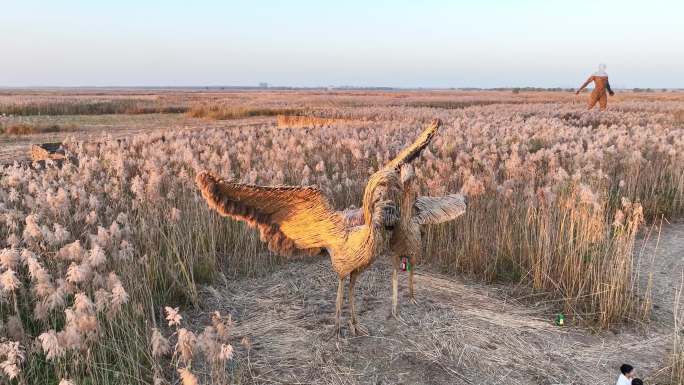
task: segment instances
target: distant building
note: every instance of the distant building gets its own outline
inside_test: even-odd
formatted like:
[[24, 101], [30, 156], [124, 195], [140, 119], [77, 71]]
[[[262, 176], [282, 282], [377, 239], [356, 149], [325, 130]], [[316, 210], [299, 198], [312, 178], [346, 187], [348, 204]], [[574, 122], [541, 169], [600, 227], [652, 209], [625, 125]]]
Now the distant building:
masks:
[[266, 82], [263, 82], [259, 83], [259, 88], [268, 88], [268, 83]]

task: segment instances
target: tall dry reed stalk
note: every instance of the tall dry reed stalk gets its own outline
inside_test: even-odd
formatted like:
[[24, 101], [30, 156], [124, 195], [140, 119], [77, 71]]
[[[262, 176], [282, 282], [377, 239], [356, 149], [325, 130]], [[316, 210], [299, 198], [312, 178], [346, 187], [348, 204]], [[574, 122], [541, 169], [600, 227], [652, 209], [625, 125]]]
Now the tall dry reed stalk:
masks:
[[673, 310], [674, 321], [673, 330], [673, 342], [671, 358], [671, 380], [672, 384], [684, 384], [684, 308], [682, 308], [682, 295], [684, 291], [684, 271], [681, 278], [681, 282], [678, 289], [675, 294], [675, 300]]
[[642, 206], [624, 200], [614, 222], [607, 225], [603, 207], [581, 200], [577, 186], [570, 186], [551, 203], [543, 198], [534, 205], [514, 194], [508, 199], [493, 193], [471, 201], [462, 222], [433, 228], [428, 231], [426, 246], [428, 262], [434, 262], [448, 270], [460, 271], [481, 276], [488, 280], [503, 279], [529, 283], [533, 288], [551, 292], [564, 301], [564, 312], [599, 322], [604, 328], [620, 321], [637, 308], [638, 302], [632, 291], [633, 246], [638, 229], [643, 220]]

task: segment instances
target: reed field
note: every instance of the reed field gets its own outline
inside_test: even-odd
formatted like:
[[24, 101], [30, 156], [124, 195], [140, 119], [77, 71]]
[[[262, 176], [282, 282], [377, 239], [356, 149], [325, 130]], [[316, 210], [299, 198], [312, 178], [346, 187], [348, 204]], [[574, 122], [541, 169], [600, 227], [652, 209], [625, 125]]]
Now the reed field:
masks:
[[[497, 366], [514, 370], [513, 383], [593, 383], [613, 377], [611, 357], [585, 370], [574, 367], [593, 364], [592, 354], [626, 336], [647, 339], [648, 348], [634, 348], [634, 355], [650, 362], [641, 374], [659, 383], [682, 384], [681, 256], [680, 219], [684, 213], [684, 92], [633, 93], [619, 90], [606, 112], [585, 111], [584, 97], [565, 92], [457, 91], [213, 91], [199, 90], [57, 91], [0, 92], [0, 144], [15, 151], [4, 155], [0, 174], [0, 383], [38, 384], [357, 383], [406, 381], [392, 364], [371, 370], [348, 357], [371, 353], [374, 330], [396, 359], [431, 370], [463, 383], [495, 383]], [[333, 281], [326, 280], [327, 258], [296, 256], [290, 259], [270, 254], [254, 229], [221, 217], [210, 209], [196, 188], [194, 176], [204, 169], [234, 181], [263, 185], [318, 185], [338, 209], [360, 205], [366, 178], [388, 162], [434, 118], [443, 120], [442, 129], [414, 165], [421, 195], [443, 195], [457, 191], [469, 197], [465, 215], [450, 223], [429, 227], [424, 233], [424, 257], [417, 266], [419, 308], [402, 302], [406, 323], [415, 326], [415, 338], [398, 343], [399, 321], [380, 317], [389, 307], [388, 262], [381, 257], [372, 271], [361, 276], [361, 308], [367, 308], [371, 337], [350, 338], [339, 346], [315, 333], [331, 326]], [[33, 163], [25, 159], [31, 143], [61, 141], [70, 161]], [[566, 315], [566, 330], [552, 325], [557, 313]], [[504, 340], [502, 351], [492, 347], [497, 335]], [[535, 349], [526, 348], [525, 340], [539, 337]], [[358, 373], [344, 380], [336, 380], [338, 373]], [[529, 354], [527, 363], [514, 359], [517, 354]], [[98, 119], [125, 123], [106, 127]], [[308, 370], [295, 370], [305, 356]], [[477, 329], [496, 321], [499, 329]], [[123, 129], [135, 120], [135, 132]]]

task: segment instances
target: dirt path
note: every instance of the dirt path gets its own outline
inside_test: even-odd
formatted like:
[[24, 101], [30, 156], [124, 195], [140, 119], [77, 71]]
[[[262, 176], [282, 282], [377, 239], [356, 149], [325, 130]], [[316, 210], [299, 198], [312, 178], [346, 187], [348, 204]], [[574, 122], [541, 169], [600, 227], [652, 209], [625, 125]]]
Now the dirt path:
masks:
[[[639, 255], [639, 261], [640, 271], [653, 271], [652, 285], [653, 311], [653, 322], [655, 327], [671, 328], [674, 320], [672, 311], [675, 298], [675, 290], [681, 283], [684, 272], [684, 219], [670, 223], [663, 224], [662, 229], [654, 226], [636, 247], [636, 251]], [[640, 281], [642, 287], [647, 287], [649, 275], [642, 275]]]
[[[506, 287], [487, 285], [446, 276], [420, 269], [416, 281], [418, 305], [399, 303], [404, 323], [390, 317], [390, 268], [382, 260], [363, 274], [357, 286], [357, 297], [360, 321], [371, 332], [369, 337], [354, 337], [346, 335], [342, 340], [332, 339], [336, 277], [331, 271], [328, 260], [293, 262], [283, 269], [266, 277], [236, 281], [204, 290], [204, 313], [197, 314], [194, 321], [204, 324], [213, 310], [230, 313], [237, 324], [234, 331], [237, 342], [246, 335], [252, 342], [245, 381], [249, 383], [384, 384], [614, 384], [618, 365], [629, 361], [638, 368], [640, 377], [648, 379], [658, 375], [671, 342], [672, 293], [683, 269], [684, 222], [663, 227], [655, 265], [657, 279], [653, 290], [657, 310], [653, 324], [644, 329], [626, 327], [617, 333], [609, 331], [596, 334], [582, 328], [553, 326], [551, 311], [505, 298]], [[653, 238], [645, 242], [644, 255], [656, 245]], [[242, 357], [246, 356], [245, 348], [238, 348]], [[402, 277], [402, 300], [406, 280]]]

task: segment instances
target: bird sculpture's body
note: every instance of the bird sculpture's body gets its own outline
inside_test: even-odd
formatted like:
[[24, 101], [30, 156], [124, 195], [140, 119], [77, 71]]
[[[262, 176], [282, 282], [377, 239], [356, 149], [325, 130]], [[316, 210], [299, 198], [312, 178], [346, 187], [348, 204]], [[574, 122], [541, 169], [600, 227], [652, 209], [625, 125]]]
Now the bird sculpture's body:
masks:
[[441, 122], [434, 120], [412, 145], [404, 150], [386, 167], [371, 175], [364, 191], [363, 204], [360, 210], [362, 221], [358, 224], [349, 224], [340, 212], [335, 211], [321, 191], [316, 187], [282, 186], [267, 187], [234, 183], [222, 180], [207, 172], [197, 174], [196, 182], [208, 204], [220, 214], [244, 222], [259, 229], [261, 240], [267, 243], [270, 250], [281, 255], [303, 254], [316, 255], [324, 248], [330, 256], [333, 268], [339, 277], [336, 301], [336, 332], [340, 333], [340, 316], [344, 294], [344, 280], [349, 277], [350, 328], [355, 335], [363, 331], [357, 321], [354, 300], [354, 286], [359, 275], [379, 254], [387, 252], [392, 232], [399, 219], [399, 210], [401, 199], [400, 167], [413, 161], [427, 145], [436, 132]]
[[392, 287], [392, 314], [397, 317], [398, 291], [398, 272], [400, 265], [400, 259], [404, 257], [408, 258], [408, 283], [409, 297], [412, 302], [416, 302], [414, 293], [413, 280], [416, 261], [422, 256], [422, 241], [420, 225], [437, 224], [453, 220], [466, 212], [466, 200], [461, 194], [452, 194], [441, 197], [433, 197], [417, 196], [412, 165], [406, 164], [401, 169], [401, 182], [403, 187], [400, 211], [400, 219], [394, 230], [390, 240], [390, 256], [393, 264]]
[[[420, 226], [424, 225], [437, 224], [453, 220], [465, 213], [466, 207], [465, 197], [460, 194], [452, 194], [440, 197], [417, 196], [413, 166], [407, 162], [400, 166], [400, 177], [402, 188], [402, 196], [400, 200], [400, 218], [394, 229], [390, 238], [389, 255], [393, 265], [392, 286], [392, 315], [397, 316], [398, 294], [398, 274], [401, 258], [405, 256], [408, 260], [408, 287], [410, 300], [415, 303], [415, 298], [413, 282], [415, 266], [416, 261], [422, 256], [422, 240]], [[344, 211], [346, 223], [354, 225], [362, 223], [363, 219], [362, 211], [358, 209]], [[386, 167], [395, 167], [391, 161]]]

